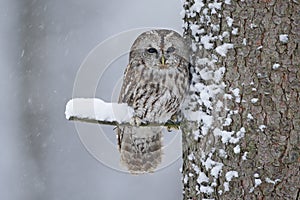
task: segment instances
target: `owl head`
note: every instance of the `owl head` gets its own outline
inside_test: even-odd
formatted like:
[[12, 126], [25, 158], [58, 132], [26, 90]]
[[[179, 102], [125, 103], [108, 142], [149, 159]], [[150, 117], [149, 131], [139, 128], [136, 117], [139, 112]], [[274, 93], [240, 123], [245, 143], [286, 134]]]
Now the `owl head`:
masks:
[[133, 65], [143, 63], [147, 67], [157, 68], [162, 69], [169, 69], [173, 67], [178, 67], [183, 60], [187, 62], [189, 59], [189, 53], [188, 48], [183, 37], [178, 33], [171, 30], [160, 29], [158, 30], [153, 30], [145, 32], [138, 36], [134, 42], [132, 46], [130, 51], [129, 62]]

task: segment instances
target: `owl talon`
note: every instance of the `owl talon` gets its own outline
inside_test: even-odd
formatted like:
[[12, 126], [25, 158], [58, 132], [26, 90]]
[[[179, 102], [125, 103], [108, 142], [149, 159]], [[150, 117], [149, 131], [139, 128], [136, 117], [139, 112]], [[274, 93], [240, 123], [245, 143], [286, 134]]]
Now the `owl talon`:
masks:
[[174, 124], [174, 125], [167, 126], [167, 131], [170, 132], [173, 130], [171, 129], [179, 130], [179, 126]]
[[168, 132], [171, 132], [171, 129], [179, 130], [179, 125], [176, 123], [179, 123], [172, 120], [168, 120], [167, 123], [168, 124], [167, 128]]
[[135, 116], [131, 118], [130, 123], [132, 126], [136, 126], [137, 127], [141, 125], [141, 124], [145, 122], [140, 118], [136, 116]]

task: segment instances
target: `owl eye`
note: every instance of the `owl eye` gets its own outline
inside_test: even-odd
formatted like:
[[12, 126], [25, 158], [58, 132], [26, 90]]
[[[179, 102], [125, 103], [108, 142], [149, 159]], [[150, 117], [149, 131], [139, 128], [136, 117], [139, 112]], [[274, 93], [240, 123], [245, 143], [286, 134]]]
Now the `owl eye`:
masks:
[[172, 53], [176, 50], [175, 49], [174, 47], [170, 47], [167, 49], [167, 53]]
[[150, 47], [152, 48], [147, 49], [147, 52], [152, 54], [153, 53], [158, 53], [158, 51], [154, 48]]

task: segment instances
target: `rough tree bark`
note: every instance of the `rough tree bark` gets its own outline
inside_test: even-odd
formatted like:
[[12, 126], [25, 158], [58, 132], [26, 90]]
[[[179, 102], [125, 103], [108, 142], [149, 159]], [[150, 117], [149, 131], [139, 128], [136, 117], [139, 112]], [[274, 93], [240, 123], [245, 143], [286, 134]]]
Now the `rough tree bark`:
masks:
[[300, 55], [299, 51], [300, 17], [300, 10], [299, 1], [286, 0], [236, 1], [224, 0], [226, 1], [185, 0], [183, 4], [184, 34], [190, 40], [193, 51], [192, 61], [194, 68], [189, 107], [190, 111], [194, 111], [193, 118], [195, 122], [191, 122], [191, 116], [182, 128], [183, 132], [183, 199], [300, 199], [300, 81]]

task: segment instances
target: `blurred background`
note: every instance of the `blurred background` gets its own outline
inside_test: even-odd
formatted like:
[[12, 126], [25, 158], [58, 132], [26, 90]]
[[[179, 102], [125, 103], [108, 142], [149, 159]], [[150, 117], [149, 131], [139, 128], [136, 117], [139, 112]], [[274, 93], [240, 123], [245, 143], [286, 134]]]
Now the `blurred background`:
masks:
[[[98, 161], [88, 152], [80, 141], [73, 122], [67, 121], [64, 116], [65, 104], [71, 97], [76, 74], [82, 62], [89, 52], [102, 41], [111, 36], [120, 32], [135, 28], [148, 27], [161, 27], [173, 29], [181, 33], [180, 1], [167, 0], [163, 1], [157, 0], [148, 1], [144, 0], [111, 1], [97, 0], [0, 0], [0, 86], [1, 90], [0, 107], [1, 111], [0, 122], [0, 200], [7, 200], [48, 200], [83, 199], [112, 200], [116, 199], [173, 200], [182, 199], [181, 188], [180, 159], [167, 167], [153, 174], [134, 176], [111, 169]], [[109, 101], [116, 83], [122, 76], [127, 63], [127, 56], [114, 63], [115, 67], [99, 83], [96, 95]], [[106, 127], [108, 135], [112, 135], [112, 127]]]

